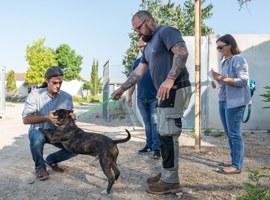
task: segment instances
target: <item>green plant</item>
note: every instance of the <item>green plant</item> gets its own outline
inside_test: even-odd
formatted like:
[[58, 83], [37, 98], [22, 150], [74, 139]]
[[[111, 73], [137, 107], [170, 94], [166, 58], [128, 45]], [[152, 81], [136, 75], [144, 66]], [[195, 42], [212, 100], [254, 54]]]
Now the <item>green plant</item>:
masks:
[[73, 103], [74, 102], [79, 103], [83, 102], [87, 102], [87, 99], [82, 97], [74, 96], [72, 96]]
[[212, 132], [214, 133], [210, 135], [213, 137], [221, 137], [225, 135], [225, 133], [221, 131], [216, 131], [218, 132]]
[[76, 54], [75, 50], [70, 47], [69, 45], [65, 44], [61, 44], [60, 46], [56, 48], [55, 53], [55, 59], [57, 63], [57, 67], [58, 65], [64, 72], [64, 80], [68, 81], [75, 80], [75, 79], [80, 80], [80, 75], [79, 75], [82, 69], [81, 66], [83, 58], [82, 56]]
[[12, 92], [12, 91], [16, 92], [17, 90], [16, 82], [15, 78], [15, 74], [14, 70], [10, 70], [7, 75], [6, 84], [6, 88], [7, 92]]
[[210, 129], [205, 129], [204, 131], [204, 135], [207, 136], [216, 137], [220, 137], [224, 136], [224, 132], [220, 131], [213, 131]]
[[13, 93], [7, 93], [5, 100], [8, 102], [17, 103], [25, 102], [25, 101], [27, 97], [27, 96], [22, 95]]
[[210, 135], [212, 133], [211, 129], [207, 129], [209, 128], [205, 129], [203, 133], [206, 135]]
[[[270, 86], [265, 86], [264, 88], [266, 89], [266, 93], [259, 96], [265, 97], [263, 98], [265, 99], [261, 101], [266, 102], [270, 102]], [[270, 109], [270, 106], [266, 106], [264, 107], [262, 108], [264, 109]]]
[[29, 66], [25, 75], [25, 81], [31, 85], [38, 85], [43, 83], [44, 81], [44, 75], [47, 69], [52, 66], [56, 66], [57, 64], [56, 60], [55, 59], [55, 53], [53, 49], [48, 47], [44, 45], [46, 39], [44, 38], [33, 42], [33, 45], [27, 45], [26, 50], [26, 60]]
[[261, 186], [259, 182], [260, 182], [262, 178], [269, 178], [269, 176], [267, 176], [255, 169], [247, 168], [248, 174], [248, 178], [249, 182], [248, 183], [244, 183], [246, 194], [239, 196], [236, 197], [236, 200], [268, 200], [270, 199], [269, 190]]
[[102, 102], [101, 97], [97, 96], [90, 96], [90, 102], [93, 103], [101, 102], [101, 100]]

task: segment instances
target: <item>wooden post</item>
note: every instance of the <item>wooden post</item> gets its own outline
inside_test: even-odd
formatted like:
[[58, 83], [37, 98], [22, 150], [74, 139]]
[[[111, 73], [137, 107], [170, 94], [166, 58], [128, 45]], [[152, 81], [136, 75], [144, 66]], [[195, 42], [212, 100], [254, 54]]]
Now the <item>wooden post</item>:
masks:
[[200, 150], [201, 148], [201, 0], [195, 0], [195, 150]]

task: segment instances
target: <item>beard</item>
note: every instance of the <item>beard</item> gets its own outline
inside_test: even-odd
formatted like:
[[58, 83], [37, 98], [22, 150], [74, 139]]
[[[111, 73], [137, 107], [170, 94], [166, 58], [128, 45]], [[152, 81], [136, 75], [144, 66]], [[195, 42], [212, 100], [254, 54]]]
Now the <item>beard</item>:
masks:
[[147, 43], [151, 40], [152, 36], [153, 35], [144, 35], [141, 37], [144, 42]]

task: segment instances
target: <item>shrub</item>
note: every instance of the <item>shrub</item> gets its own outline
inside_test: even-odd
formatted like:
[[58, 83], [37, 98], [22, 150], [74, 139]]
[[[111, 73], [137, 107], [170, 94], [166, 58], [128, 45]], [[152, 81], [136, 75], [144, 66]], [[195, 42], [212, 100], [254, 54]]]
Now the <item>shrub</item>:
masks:
[[74, 96], [72, 96], [73, 103], [74, 102], [79, 103], [83, 102], [87, 102], [87, 99], [82, 97]]
[[[266, 102], [270, 102], [270, 86], [265, 86], [264, 88], [266, 89], [266, 93], [259, 96], [265, 97], [263, 98], [265, 99], [261, 101]], [[264, 107], [262, 108], [264, 109], [270, 109], [270, 106], [266, 106]]]
[[269, 178], [269, 176], [267, 176], [261, 173], [257, 170], [255, 169], [247, 168], [248, 174], [248, 178], [249, 182], [248, 183], [244, 183], [246, 194], [239, 196], [236, 197], [236, 200], [269, 200], [270, 198], [269, 191], [265, 188], [260, 185], [260, 183], [259, 183], [262, 178]]
[[18, 103], [25, 102], [25, 101], [27, 97], [26, 95], [18, 94], [17, 94], [14, 92], [8, 92], [6, 95], [5, 101], [6, 100], [7, 102]]
[[90, 98], [90, 102], [93, 103], [101, 102], [101, 100], [102, 102], [101, 97], [97, 96], [91, 96]]
[[204, 135], [214, 137], [220, 137], [224, 136], [224, 132], [220, 131], [212, 131], [209, 129], [205, 129], [204, 131]]

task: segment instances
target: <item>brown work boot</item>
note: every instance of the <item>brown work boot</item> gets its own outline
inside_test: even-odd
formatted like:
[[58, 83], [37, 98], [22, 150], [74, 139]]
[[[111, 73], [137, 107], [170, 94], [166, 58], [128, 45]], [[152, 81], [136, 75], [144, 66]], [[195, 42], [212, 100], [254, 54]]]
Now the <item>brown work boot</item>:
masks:
[[45, 167], [41, 168], [36, 170], [36, 177], [40, 180], [44, 180], [48, 178], [49, 178], [49, 173], [47, 172]]
[[146, 191], [149, 193], [153, 194], [162, 195], [172, 193], [176, 193], [180, 192], [181, 188], [180, 190], [180, 184], [178, 183], [167, 183], [161, 180], [157, 182], [152, 184], [148, 185], [148, 189]]
[[161, 173], [159, 173], [159, 174], [153, 177], [148, 178], [147, 180], [147, 184], [151, 184], [155, 183], [159, 181], [161, 177]]
[[53, 171], [59, 172], [63, 173], [65, 170], [65, 168], [61, 167], [56, 163], [51, 163], [53, 164], [46, 164], [51, 167]]

